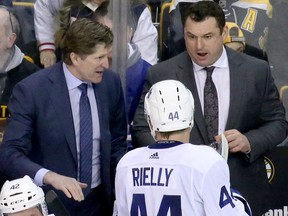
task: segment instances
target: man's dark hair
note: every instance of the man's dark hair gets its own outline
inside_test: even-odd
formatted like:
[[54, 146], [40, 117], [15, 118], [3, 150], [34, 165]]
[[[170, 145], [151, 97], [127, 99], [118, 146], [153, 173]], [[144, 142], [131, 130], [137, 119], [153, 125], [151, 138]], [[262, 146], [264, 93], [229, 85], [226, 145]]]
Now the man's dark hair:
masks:
[[183, 9], [182, 22], [184, 27], [188, 18], [192, 18], [191, 19], [196, 22], [200, 22], [203, 21], [208, 18], [211, 17], [215, 18], [218, 26], [220, 29], [221, 34], [225, 25], [225, 15], [222, 9], [216, 2], [212, 1], [200, 1], [189, 5], [184, 11]]
[[72, 63], [69, 55], [73, 52], [85, 58], [86, 56], [91, 54], [95, 52], [95, 45], [103, 44], [107, 47], [112, 45], [113, 39], [113, 34], [110, 28], [95, 21], [84, 18], [80, 18], [73, 22], [65, 34], [61, 43], [62, 57], [63, 61], [70, 66]]

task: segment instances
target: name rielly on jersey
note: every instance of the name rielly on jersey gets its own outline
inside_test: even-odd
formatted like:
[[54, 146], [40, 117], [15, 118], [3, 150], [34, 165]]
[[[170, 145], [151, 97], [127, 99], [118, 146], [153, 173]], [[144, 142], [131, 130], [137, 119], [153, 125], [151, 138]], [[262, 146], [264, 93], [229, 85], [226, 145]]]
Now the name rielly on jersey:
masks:
[[132, 168], [132, 172], [133, 184], [134, 187], [143, 186], [152, 186], [169, 187], [169, 181], [174, 169], [170, 168], [157, 167], [140, 167], [142, 168], [136, 167], [138, 168]]

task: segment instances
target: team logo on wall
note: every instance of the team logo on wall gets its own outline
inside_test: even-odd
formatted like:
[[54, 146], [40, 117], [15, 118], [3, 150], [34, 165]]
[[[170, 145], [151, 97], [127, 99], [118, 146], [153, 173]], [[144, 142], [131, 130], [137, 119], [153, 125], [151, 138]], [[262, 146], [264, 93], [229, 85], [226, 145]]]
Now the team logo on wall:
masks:
[[267, 175], [269, 183], [271, 183], [274, 177], [275, 173], [275, 168], [273, 163], [268, 157], [264, 156], [264, 160], [266, 168]]

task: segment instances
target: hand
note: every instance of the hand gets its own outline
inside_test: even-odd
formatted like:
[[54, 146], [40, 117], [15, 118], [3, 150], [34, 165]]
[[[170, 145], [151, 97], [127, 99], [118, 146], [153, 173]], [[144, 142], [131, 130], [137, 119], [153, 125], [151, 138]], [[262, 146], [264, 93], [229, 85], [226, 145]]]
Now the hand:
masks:
[[84, 196], [82, 190], [83, 189], [87, 187], [87, 184], [79, 182], [76, 179], [57, 174], [57, 173], [50, 171], [45, 174], [43, 181], [46, 184], [52, 185], [55, 189], [60, 190], [69, 198], [73, 198], [75, 201], [79, 201], [79, 202], [84, 200]]
[[[249, 142], [246, 136], [241, 133], [237, 130], [235, 129], [231, 129], [233, 130], [228, 130], [224, 132], [224, 134], [228, 142], [229, 147], [229, 151], [233, 153], [239, 152], [246, 153], [251, 151], [251, 147]], [[215, 139], [217, 140], [221, 139], [220, 135], [218, 136], [216, 136]]]
[[56, 56], [54, 51], [50, 50], [44, 50], [40, 52], [40, 63], [46, 68], [56, 63]]

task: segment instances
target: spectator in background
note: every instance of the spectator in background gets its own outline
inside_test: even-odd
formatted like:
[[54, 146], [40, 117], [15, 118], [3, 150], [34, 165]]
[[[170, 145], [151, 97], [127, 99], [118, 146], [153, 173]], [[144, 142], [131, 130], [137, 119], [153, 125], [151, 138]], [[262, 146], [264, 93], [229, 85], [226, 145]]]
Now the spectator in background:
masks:
[[232, 22], [226, 22], [226, 26], [228, 27], [228, 33], [226, 39], [224, 40], [224, 44], [228, 47], [232, 49], [243, 53], [245, 49], [245, 39], [243, 34], [241, 30], [238, 26], [238, 25]]
[[[55, 35], [57, 31], [65, 32], [69, 28], [71, 21], [73, 21], [77, 18], [87, 18], [91, 17], [93, 13], [102, 3], [106, 5], [107, 0], [94, 0], [82, 2], [81, 0], [57, 0], [53, 1], [47, 0], [36, 0], [34, 7], [34, 20], [35, 32], [36, 38], [39, 44], [40, 59], [40, 63], [45, 67], [51, 66], [56, 63], [59, 59], [61, 55], [56, 56], [56, 48], [60, 48], [55, 46]], [[58, 33], [58, 37], [62, 37], [62, 33]]]
[[[195, 99], [195, 125], [191, 132], [190, 142], [194, 144], [208, 144], [215, 139], [219, 139], [219, 134], [224, 133], [228, 141], [230, 154], [228, 160], [230, 170], [232, 187], [240, 191], [250, 204], [254, 215], [262, 215], [269, 207], [267, 200], [269, 193], [269, 187], [264, 160], [264, 155], [284, 140], [287, 135], [288, 125], [285, 119], [285, 111], [272, 77], [268, 63], [225, 47], [222, 43], [227, 36], [228, 30], [225, 24], [225, 16], [221, 7], [213, 1], [201, 1], [190, 5], [184, 17], [184, 37], [187, 51], [180, 54], [168, 60], [151, 67], [148, 71], [144, 85], [142, 96], [147, 93], [151, 86], [156, 82], [167, 79], [175, 79], [180, 81], [190, 89]], [[138, 106], [133, 123], [132, 134], [133, 143], [137, 145], [136, 147], [148, 145], [153, 142], [149, 129], [144, 117], [144, 97], [142, 97]], [[218, 113], [214, 116], [218, 123], [212, 124], [205, 118], [209, 109], [204, 108], [208, 101], [204, 102], [204, 88], [207, 76], [206, 67], [214, 66], [214, 71], [211, 77], [207, 82], [212, 79], [216, 89]], [[208, 135], [208, 127], [216, 130]]]
[[[288, 119], [288, 97], [287, 90], [283, 91], [288, 84], [288, 69], [287, 65], [288, 53], [288, 30], [287, 26], [288, 18], [288, 0], [269, 0], [273, 7], [272, 19], [269, 27], [269, 31], [267, 41], [267, 54], [269, 59], [269, 63], [271, 67], [272, 74], [276, 85], [280, 91], [281, 100], [283, 101], [284, 106], [286, 110], [286, 119]], [[288, 143], [288, 138], [283, 142], [287, 147]]]
[[239, 26], [243, 33], [247, 44], [254, 48], [259, 49], [265, 54], [266, 50], [266, 43], [269, 30], [269, 25], [271, 21], [272, 13], [272, 7], [269, 0], [256, 1], [254, 0], [237, 0], [239, 1], [232, 0], [227, 2], [226, 8], [231, 11], [230, 16], [226, 17], [226, 21], [231, 22], [235, 22]]
[[[45, 67], [51, 66], [56, 62], [55, 45], [55, 40], [54, 35], [59, 29], [59, 25], [56, 24], [60, 22], [60, 30], [65, 31], [72, 21], [80, 17], [91, 18], [94, 12], [100, 7], [106, 7], [110, 0], [92, 0], [86, 1], [76, 0], [72, 1], [58, 0], [53, 1], [47, 0], [37, 0], [35, 4], [35, 14], [34, 18], [36, 38], [39, 42], [40, 58], [41, 64]], [[152, 22], [151, 13], [145, 4], [138, 4], [136, 0], [135, 4], [131, 3], [131, 9], [133, 11], [137, 21], [136, 28], [132, 38], [132, 42], [138, 45], [143, 59], [151, 64], [155, 64], [157, 61], [157, 40], [158, 36], [157, 31]], [[61, 32], [55, 36], [61, 39]], [[57, 21], [58, 16], [61, 18]]]
[[122, 88], [119, 76], [108, 69], [108, 54], [111, 50], [113, 37], [112, 31], [107, 27], [94, 21], [83, 18], [72, 23], [61, 43], [61, 48], [63, 56], [63, 61], [59, 62], [51, 67], [41, 70], [18, 83], [14, 88], [9, 104], [10, 118], [5, 131], [3, 142], [0, 148], [0, 170], [11, 180], [28, 174], [39, 186], [43, 185], [43, 190], [57, 189], [58, 196], [68, 210], [71, 216], [111, 215], [114, 197], [113, 190], [116, 164], [126, 151], [127, 123]]
[[[287, 26], [288, 18], [288, 0], [270, 0], [273, 7], [272, 19], [269, 28], [267, 43], [267, 52], [272, 70], [272, 73], [276, 84], [279, 89], [283, 86], [288, 84], [288, 69], [287, 65], [288, 53], [288, 30]], [[288, 113], [288, 105], [286, 109]]]
[[20, 35], [18, 35], [16, 45], [21, 49], [23, 53], [33, 59], [33, 62], [39, 66], [40, 66], [39, 59], [39, 55], [38, 46], [35, 35], [35, 29], [33, 19], [34, 21], [34, 6], [35, 0], [13, 0], [13, 5], [11, 6], [13, 10], [14, 15], [18, 18], [19, 23], [21, 27]]
[[[10, 181], [6, 181], [1, 190], [0, 197], [0, 210], [1, 216], [48, 216], [48, 211], [43, 190], [41, 188], [34, 184], [30, 177], [26, 175], [22, 178], [17, 179]], [[50, 214], [49, 216], [55, 216]]]
[[[0, 123], [0, 143], [2, 142], [3, 134], [6, 124], [8, 115], [7, 108], [7, 104], [11, 95], [13, 89], [16, 83], [38, 70], [40, 68], [27, 60], [22, 52], [16, 44], [17, 38], [19, 36], [20, 28], [19, 23], [17, 19], [10, 9], [0, 5], [0, 55], [1, 53], [0, 62], [0, 104], [1, 108]], [[0, 179], [4, 178], [4, 176], [0, 174]], [[0, 180], [0, 187], [4, 182]]]
[[228, 28], [228, 34], [225, 40], [224, 39], [224, 44], [230, 48], [244, 53], [248, 55], [250, 55], [263, 60], [268, 61], [268, 59], [266, 53], [262, 50], [258, 48], [252, 46], [246, 43], [246, 40], [244, 36], [242, 31], [236, 23], [232, 22], [226, 22], [226, 24]]
[[129, 24], [134, 30], [131, 39], [131, 43], [137, 45], [141, 54], [142, 59], [149, 63], [151, 65], [155, 65], [158, 61], [158, 33], [156, 27], [153, 25], [151, 13], [149, 9], [146, 4], [147, 0], [130, 0], [131, 8], [130, 7], [131, 12], [130, 14], [135, 17], [132, 19], [137, 21]]
[[40, 68], [27, 60], [24, 55], [15, 43], [20, 32], [20, 28], [19, 23], [17, 19], [10, 9], [0, 5], [0, 51], [1, 55], [0, 62], [0, 105], [7, 105], [9, 99], [13, 88], [15, 84], [24, 78], [38, 70]]

